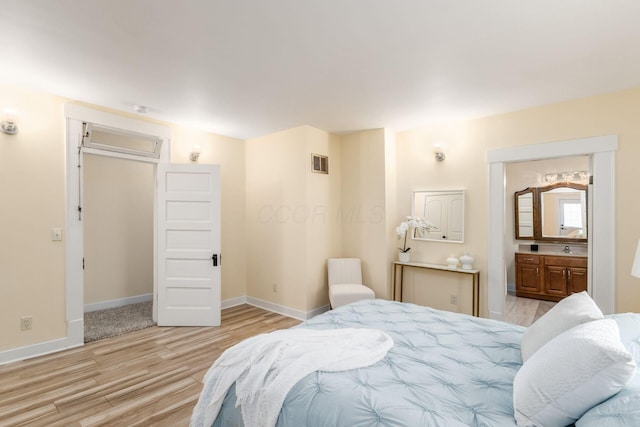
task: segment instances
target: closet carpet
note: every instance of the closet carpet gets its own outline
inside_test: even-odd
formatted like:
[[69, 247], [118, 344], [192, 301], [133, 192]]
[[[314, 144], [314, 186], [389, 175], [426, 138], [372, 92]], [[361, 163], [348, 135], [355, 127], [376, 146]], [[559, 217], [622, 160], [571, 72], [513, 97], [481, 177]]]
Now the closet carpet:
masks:
[[152, 302], [148, 301], [115, 308], [84, 313], [84, 342], [86, 343], [99, 340], [150, 327], [156, 324], [152, 319]]

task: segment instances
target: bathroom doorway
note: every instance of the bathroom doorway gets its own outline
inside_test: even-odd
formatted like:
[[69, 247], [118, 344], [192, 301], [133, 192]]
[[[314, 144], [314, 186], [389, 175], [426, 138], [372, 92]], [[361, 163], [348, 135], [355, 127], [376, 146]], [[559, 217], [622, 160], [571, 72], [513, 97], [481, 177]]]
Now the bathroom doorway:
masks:
[[[591, 222], [588, 226], [590, 233], [588, 245], [589, 262], [588, 287], [594, 300], [605, 314], [615, 313], [615, 233], [615, 154], [618, 144], [618, 137], [614, 135], [603, 136], [495, 149], [487, 151], [487, 161], [489, 168], [489, 235], [505, 235], [505, 208], [506, 202], [505, 173], [506, 163], [557, 158], [569, 156], [590, 156], [590, 170], [595, 178], [590, 186], [589, 208]], [[504, 239], [491, 239], [488, 243], [488, 312], [490, 318], [503, 319], [504, 313], [504, 302], [507, 291]]]
[[[527, 327], [556, 304], [544, 296], [526, 295], [517, 295], [516, 286], [517, 279], [516, 268], [516, 253], [524, 254], [565, 256], [564, 247], [569, 246], [571, 254], [587, 264], [588, 254], [587, 242], [580, 238], [573, 242], [549, 242], [533, 240], [531, 237], [518, 239], [515, 232], [516, 228], [515, 193], [534, 188], [542, 189], [562, 183], [588, 186], [590, 156], [569, 156], [558, 158], [507, 163], [505, 167], [505, 225], [504, 242], [507, 288], [507, 295], [505, 301], [505, 320]], [[562, 210], [549, 208], [545, 209], [535, 209], [538, 216], [553, 216], [554, 223], [563, 223], [554, 216], [562, 216]], [[540, 291], [543, 292], [545, 279], [544, 267], [536, 267], [540, 282]], [[584, 209], [585, 216], [584, 227], [584, 235], [588, 236], [586, 218], [589, 212], [585, 200]], [[526, 224], [533, 223], [533, 219], [519, 217], [519, 221]], [[532, 244], [537, 248], [533, 253], [530, 248]], [[550, 217], [547, 222], [551, 223]]]

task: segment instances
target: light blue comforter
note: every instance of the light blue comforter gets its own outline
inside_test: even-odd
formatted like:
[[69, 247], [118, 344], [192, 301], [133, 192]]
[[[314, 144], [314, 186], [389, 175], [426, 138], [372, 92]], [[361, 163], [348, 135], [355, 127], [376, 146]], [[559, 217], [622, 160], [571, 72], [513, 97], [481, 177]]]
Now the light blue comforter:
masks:
[[[278, 427], [353, 426], [514, 426], [512, 399], [513, 378], [521, 365], [520, 343], [524, 328], [515, 325], [403, 303], [380, 300], [366, 300], [338, 308], [309, 320], [297, 327], [319, 329], [351, 327], [372, 328], [386, 331], [394, 340], [394, 346], [383, 360], [370, 367], [337, 373], [317, 372], [309, 375], [299, 382], [287, 395], [277, 423]], [[235, 406], [235, 389], [231, 387], [214, 426], [243, 426], [239, 410]]]

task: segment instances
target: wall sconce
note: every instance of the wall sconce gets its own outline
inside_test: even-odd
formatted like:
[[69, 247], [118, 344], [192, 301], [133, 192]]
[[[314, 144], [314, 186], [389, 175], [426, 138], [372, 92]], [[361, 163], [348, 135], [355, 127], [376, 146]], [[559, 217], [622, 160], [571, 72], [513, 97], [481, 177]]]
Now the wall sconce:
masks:
[[436, 160], [440, 162], [445, 160], [444, 144], [441, 142], [436, 142], [434, 143], [433, 144], [433, 149], [434, 155]]
[[5, 109], [4, 113], [2, 117], [2, 121], [0, 123], [0, 129], [3, 133], [11, 135], [18, 133], [17, 119], [17, 114], [15, 110], [11, 109]]
[[200, 154], [200, 147], [199, 145], [195, 145], [189, 155], [190, 160], [194, 162], [197, 162]]

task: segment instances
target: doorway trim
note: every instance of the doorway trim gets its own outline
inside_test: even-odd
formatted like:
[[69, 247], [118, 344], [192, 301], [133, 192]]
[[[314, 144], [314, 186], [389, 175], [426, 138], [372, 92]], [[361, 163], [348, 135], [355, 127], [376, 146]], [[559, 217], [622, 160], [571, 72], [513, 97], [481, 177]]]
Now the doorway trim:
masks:
[[[592, 213], [593, 227], [589, 231], [588, 250], [590, 278], [589, 287], [592, 297], [604, 314], [615, 313], [615, 295], [616, 289], [615, 270], [615, 153], [618, 147], [618, 135], [613, 135], [602, 136], [487, 150], [487, 161], [489, 165], [489, 236], [503, 236], [505, 225], [505, 164], [511, 162], [529, 161], [572, 156], [587, 155], [591, 156], [591, 173], [593, 180], [590, 208]], [[488, 241], [488, 313], [490, 318], [501, 320], [503, 316], [503, 305], [506, 292], [506, 267], [503, 238], [490, 239]]]
[[[66, 173], [65, 177], [66, 199], [66, 235], [65, 256], [66, 278], [66, 310], [67, 332], [66, 341], [70, 346], [79, 346], [84, 344], [84, 285], [82, 264], [84, 239], [82, 222], [79, 218], [78, 205], [81, 190], [79, 183], [81, 178], [78, 163], [78, 149], [83, 129], [81, 123], [85, 122], [138, 133], [152, 135], [162, 139], [162, 146], [158, 163], [168, 163], [170, 156], [171, 129], [166, 126], [108, 113], [96, 110], [75, 104], [65, 104], [64, 111], [66, 122]], [[156, 274], [154, 265], [154, 295], [156, 288]], [[154, 208], [154, 231], [155, 229], [155, 206]], [[154, 260], [156, 250], [154, 246]]]

